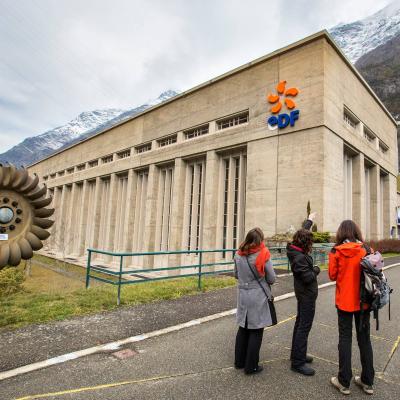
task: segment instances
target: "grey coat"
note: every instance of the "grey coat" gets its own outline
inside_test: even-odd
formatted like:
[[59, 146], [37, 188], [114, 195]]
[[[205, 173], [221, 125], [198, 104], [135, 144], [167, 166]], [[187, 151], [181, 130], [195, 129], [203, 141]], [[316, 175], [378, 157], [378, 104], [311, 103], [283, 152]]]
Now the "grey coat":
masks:
[[[267, 299], [264, 292], [250, 270], [245, 257], [236, 254], [234, 258], [235, 266], [235, 276], [238, 280], [237, 322], [239, 326], [244, 328], [247, 320], [247, 329], [258, 329], [272, 325], [271, 315], [267, 303]], [[276, 279], [276, 275], [272, 265], [271, 261], [267, 261], [265, 268], [266, 275], [265, 278], [260, 278], [259, 280], [266, 290], [269, 297], [272, 295], [269, 285], [274, 283]], [[248, 255], [249, 263], [258, 277], [258, 274], [255, 265], [255, 261], [259, 253]]]

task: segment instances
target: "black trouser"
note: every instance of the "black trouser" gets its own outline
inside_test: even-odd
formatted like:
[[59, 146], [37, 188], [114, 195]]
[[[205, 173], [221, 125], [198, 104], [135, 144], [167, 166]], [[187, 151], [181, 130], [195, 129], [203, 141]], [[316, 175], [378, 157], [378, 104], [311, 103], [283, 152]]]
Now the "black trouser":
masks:
[[264, 328], [258, 329], [250, 329], [239, 327], [236, 338], [235, 353], [235, 366], [239, 368], [244, 368], [246, 372], [251, 372], [255, 370], [258, 366], [259, 358], [259, 354], [263, 336]]
[[316, 302], [315, 300], [307, 301], [302, 300], [298, 300], [297, 305], [297, 315], [294, 328], [292, 340], [291, 355], [291, 361], [293, 367], [299, 367], [305, 364], [306, 360], [308, 340], [309, 333], [312, 327], [314, 317], [315, 313], [315, 306]]
[[370, 336], [370, 311], [363, 312], [363, 323], [360, 330], [360, 312], [346, 312], [338, 309], [339, 345], [338, 343], [339, 357], [339, 370], [338, 379], [341, 384], [346, 387], [349, 387], [352, 376], [351, 361], [352, 339], [352, 326], [353, 316], [354, 314], [355, 325], [359, 350], [360, 354], [362, 369], [361, 379], [364, 384], [372, 386], [374, 381], [373, 354]]

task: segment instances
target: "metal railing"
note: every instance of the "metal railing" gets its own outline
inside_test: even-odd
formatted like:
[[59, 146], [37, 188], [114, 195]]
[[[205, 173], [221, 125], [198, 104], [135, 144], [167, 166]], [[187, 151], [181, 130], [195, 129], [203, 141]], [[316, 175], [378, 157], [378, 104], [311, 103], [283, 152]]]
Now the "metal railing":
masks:
[[[138, 252], [134, 253], [122, 252], [113, 252], [88, 248], [88, 252], [86, 278], [86, 288], [90, 287], [90, 279], [92, 279], [117, 286], [117, 304], [120, 305], [121, 297], [121, 289], [123, 285], [142, 283], [162, 280], [183, 278], [190, 277], [197, 277], [198, 290], [201, 290], [202, 284], [202, 277], [207, 275], [228, 274], [234, 272], [234, 263], [233, 259], [236, 249], [194, 250], [166, 251], [154, 252]], [[138, 269], [124, 268], [124, 259], [128, 257], [163, 256], [170, 256], [172, 255], [194, 255], [198, 257], [194, 264], [163, 267], [146, 268]], [[289, 272], [290, 266], [286, 254], [286, 247], [270, 247], [271, 254], [271, 258], [274, 268], [281, 267], [285, 267]], [[93, 264], [93, 254], [98, 254], [118, 258], [118, 263], [114, 263], [114, 271], [109, 267]], [[326, 264], [327, 251], [330, 251], [330, 246], [323, 245], [313, 247], [313, 252], [314, 263], [322, 264]], [[226, 261], [204, 262], [204, 255], [221, 254]], [[156, 273], [166, 273], [166, 275], [160, 276], [150, 276]], [[190, 269], [195, 270], [194, 272], [184, 273]], [[169, 274], [174, 271], [179, 272], [176, 274]], [[232, 256], [229, 260], [227, 256]], [[139, 274], [147, 274], [147, 276]]]

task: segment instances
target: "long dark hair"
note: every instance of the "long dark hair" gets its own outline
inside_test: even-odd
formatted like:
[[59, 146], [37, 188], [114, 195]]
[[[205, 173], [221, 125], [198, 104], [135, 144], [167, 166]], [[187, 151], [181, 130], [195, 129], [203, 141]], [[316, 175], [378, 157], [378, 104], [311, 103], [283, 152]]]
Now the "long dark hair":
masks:
[[357, 224], [354, 221], [350, 220], [344, 220], [339, 226], [339, 227], [336, 234], [336, 245], [339, 245], [343, 243], [346, 239], [350, 241], [351, 242], [355, 242], [359, 241], [362, 242], [364, 241], [362, 235], [361, 231]]
[[245, 252], [249, 250], [249, 248], [259, 246], [264, 240], [264, 234], [260, 228], [256, 227], [256, 228], [251, 229], [247, 234], [244, 241], [240, 244], [239, 249], [240, 251]]
[[295, 233], [293, 237], [292, 244], [296, 246], [302, 248], [305, 253], [309, 253], [311, 251], [313, 243], [313, 237], [312, 233], [308, 230], [304, 229], [300, 229]]

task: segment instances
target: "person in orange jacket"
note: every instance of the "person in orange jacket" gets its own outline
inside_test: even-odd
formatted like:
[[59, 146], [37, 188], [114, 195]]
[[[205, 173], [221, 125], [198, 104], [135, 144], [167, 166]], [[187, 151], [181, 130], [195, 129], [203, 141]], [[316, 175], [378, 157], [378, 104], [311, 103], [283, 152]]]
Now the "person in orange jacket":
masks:
[[[374, 369], [373, 364], [373, 354], [370, 336], [370, 312], [368, 304], [361, 317], [360, 310], [360, 302], [361, 260], [367, 253], [367, 247], [363, 243], [362, 234], [359, 227], [351, 220], [344, 220], [340, 225], [336, 234], [336, 243], [329, 255], [329, 277], [332, 281], [336, 281], [336, 304], [338, 316], [339, 336], [339, 372], [337, 377], [331, 377], [330, 383], [342, 393], [346, 395], [350, 394], [350, 383], [352, 378], [351, 359], [352, 337], [352, 323], [354, 318], [358, 344], [362, 367], [361, 376], [354, 376], [355, 383], [359, 386], [368, 394], [373, 394]], [[360, 318], [364, 319], [360, 326]]]

